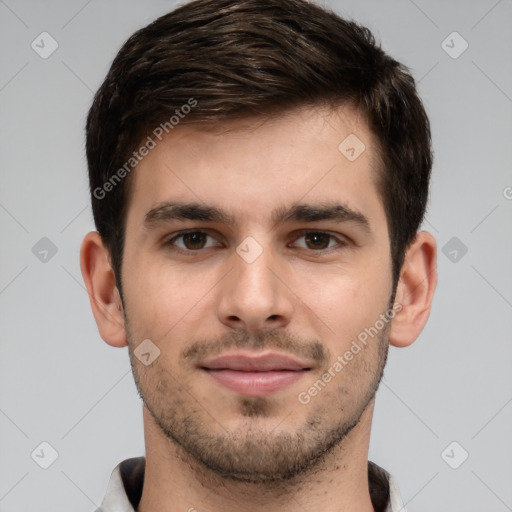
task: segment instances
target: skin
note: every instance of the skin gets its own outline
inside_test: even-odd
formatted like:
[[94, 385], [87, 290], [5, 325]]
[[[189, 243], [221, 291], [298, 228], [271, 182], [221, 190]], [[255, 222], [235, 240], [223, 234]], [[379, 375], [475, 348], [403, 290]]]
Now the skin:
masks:
[[[129, 348], [135, 379], [143, 401], [146, 459], [144, 489], [138, 512], [186, 510], [214, 511], [307, 510], [373, 512], [368, 489], [367, 460], [375, 392], [383, 372], [389, 344], [400, 347], [411, 345], [427, 322], [436, 281], [436, 242], [428, 232], [419, 232], [407, 251], [395, 298], [392, 294], [390, 243], [383, 203], [376, 186], [379, 159], [375, 141], [358, 112], [346, 105], [335, 111], [306, 108], [294, 110], [266, 122], [250, 119], [231, 121], [209, 131], [193, 125], [179, 125], [136, 166], [126, 222], [126, 238], [122, 268], [122, 301], [117, 287], [107, 250], [96, 232], [89, 233], [82, 244], [81, 267], [101, 336], [109, 345]], [[222, 386], [198, 366], [204, 358], [238, 349], [252, 353], [274, 351], [300, 359], [309, 369], [296, 382], [265, 397], [243, 396]], [[354, 220], [283, 221], [275, 224], [270, 215], [276, 209], [299, 204], [340, 203], [367, 218], [367, 227]], [[198, 220], [143, 221], [148, 213], [168, 201], [216, 206], [235, 218], [236, 224]], [[305, 404], [298, 400], [299, 393], [308, 391], [351, 346], [359, 333], [372, 326], [394, 301], [400, 309], [339, 372]], [[367, 147], [353, 163], [338, 151], [338, 144], [353, 132]], [[147, 338], [161, 351], [158, 357], [146, 367], [133, 352]], [[235, 250], [250, 236], [263, 252], [250, 264]], [[200, 230], [209, 236], [177, 237], [181, 230]]]

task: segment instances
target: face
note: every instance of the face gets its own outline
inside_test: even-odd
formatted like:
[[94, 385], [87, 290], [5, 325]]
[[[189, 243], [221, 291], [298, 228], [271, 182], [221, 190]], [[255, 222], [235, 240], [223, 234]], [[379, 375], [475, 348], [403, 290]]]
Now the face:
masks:
[[[384, 209], [376, 185], [378, 168], [376, 144], [360, 115], [346, 106], [338, 111], [298, 109], [268, 122], [249, 120], [226, 123], [214, 131], [179, 125], [150, 152], [135, 169], [127, 217], [122, 282], [126, 333], [137, 387], [154, 423], [192, 459], [227, 477], [252, 482], [283, 480], [312, 468], [354, 428], [374, 397], [386, 361], [392, 284], [389, 236]], [[136, 356], [142, 340], [147, 364]]]

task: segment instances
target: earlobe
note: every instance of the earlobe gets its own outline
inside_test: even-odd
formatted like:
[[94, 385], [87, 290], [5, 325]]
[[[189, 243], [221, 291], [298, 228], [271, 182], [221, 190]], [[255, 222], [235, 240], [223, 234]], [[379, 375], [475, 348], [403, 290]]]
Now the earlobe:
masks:
[[81, 248], [80, 263], [82, 275], [88, 292], [91, 306], [100, 334], [104, 341], [111, 346], [122, 347], [127, 345], [121, 297], [116, 286], [115, 276], [110, 263], [108, 250], [105, 246], [98, 232], [90, 232], [84, 238]]
[[433, 296], [437, 282], [437, 264], [436, 243], [434, 237], [428, 232], [422, 231], [417, 234], [407, 251], [401, 271], [396, 293], [395, 304], [400, 304], [400, 309], [392, 321], [389, 339], [391, 345], [399, 347], [409, 346], [416, 340], [427, 322], [431, 308]]

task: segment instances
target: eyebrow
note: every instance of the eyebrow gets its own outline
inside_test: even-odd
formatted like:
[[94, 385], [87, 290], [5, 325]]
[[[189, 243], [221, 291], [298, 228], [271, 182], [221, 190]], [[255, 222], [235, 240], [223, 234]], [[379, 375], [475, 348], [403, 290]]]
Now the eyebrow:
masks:
[[[367, 232], [371, 232], [370, 223], [367, 217], [361, 213], [350, 208], [346, 205], [339, 203], [331, 203], [309, 204], [295, 204], [288, 208], [282, 206], [275, 209], [270, 216], [273, 227], [286, 222], [316, 222], [326, 220], [332, 220], [339, 223], [348, 222], [357, 224]], [[146, 229], [150, 229], [167, 222], [174, 220], [187, 220], [209, 222], [216, 222], [231, 226], [238, 224], [234, 216], [217, 207], [194, 202], [190, 203], [176, 202], [164, 202], [149, 210], [145, 215], [143, 224]]]

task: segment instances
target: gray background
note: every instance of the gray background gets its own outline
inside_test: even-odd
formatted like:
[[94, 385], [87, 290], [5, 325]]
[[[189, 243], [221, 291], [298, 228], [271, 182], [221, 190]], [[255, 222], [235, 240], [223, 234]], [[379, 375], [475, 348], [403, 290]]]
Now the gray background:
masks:
[[[93, 228], [88, 198], [83, 129], [87, 109], [117, 50], [133, 31], [176, 6], [173, 1], [0, 0], [0, 153], [1, 157], [0, 226], [2, 232], [0, 278], [0, 512], [92, 511], [101, 503], [112, 468], [125, 458], [144, 454], [141, 405], [132, 380], [127, 350], [108, 347], [98, 335], [79, 269], [79, 245], [85, 233]], [[429, 324], [416, 343], [406, 349], [392, 349], [378, 396], [369, 457], [394, 474], [409, 512], [497, 512], [512, 510], [512, 342], [512, 227], [512, 128], [512, 1], [343, 0], [323, 3], [371, 27], [387, 51], [411, 68], [432, 121], [435, 153], [431, 201], [425, 226], [439, 240], [439, 284]], [[46, 30], [60, 46], [44, 60], [30, 46]], [[45, 440], [58, 452], [58, 459], [44, 470], [30, 457], [35, 448], [41, 463], [50, 456], [49, 448], [37, 448]], [[453, 58], [464, 44], [455, 31], [470, 45], [457, 59]], [[46, 236], [58, 250], [53, 254], [46, 241], [38, 242]]]

